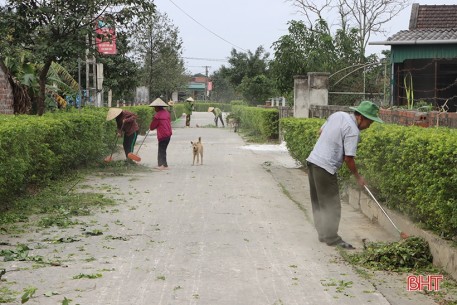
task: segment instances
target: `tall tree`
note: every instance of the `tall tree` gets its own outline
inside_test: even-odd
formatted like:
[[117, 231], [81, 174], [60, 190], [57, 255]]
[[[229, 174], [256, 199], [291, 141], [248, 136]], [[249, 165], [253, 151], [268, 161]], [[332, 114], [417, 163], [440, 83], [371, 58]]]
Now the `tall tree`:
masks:
[[[326, 21], [318, 19], [311, 29], [302, 21], [290, 21], [289, 26], [289, 33], [273, 43], [275, 57], [271, 64], [271, 70], [279, 90], [283, 95], [293, 90], [293, 76], [298, 75], [305, 75], [309, 72], [330, 72], [330, 87], [332, 91], [363, 92], [370, 85], [371, 91], [375, 93], [381, 84], [367, 75], [380, 73], [374, 68], [379, 65], [377, 56], [366, 56], [360, 63], [360, 54], [353, 46], [353, 42], [358, 39], [359, 32], [354, 28], [337, 30], [335, 35], [331, 35]], [[359, 97], [355, 95], [350, 97], [332, 96], [332, 104], [350, 104]], [[361, 74], [365, 78], [374, 81], [368, 84], [361, 79]]]
[[210, 78], [213, 84], [213, 89], [211, 93], [210, 99], [215, 101], [227, 103], [238, 98], [235, 92], [235, 89], [232, 85], [227, 78], [222, 75], [221, 69], [220, 69], [211, 74]]
[[230, 67], [221, 66], [220, 70], [221, 76], [227, 79], [236, 91], [237, 93], [242, 95], [245, 100], [250, 104], [253, 105], [264, 102], [266, 98], [274, 96], [274, 81], [271, 81], [269, 69], [270, 64], [269, 53], [265, 51], [261, 45], [254, 53], [247, 51], [246, 53], [238, 52], [233, 48], [231, 52], [231, 56], [228, 60]]
[[84, 55], [87, 49], [91, 53], [96, 52], [94, 44], [90, 43], [94, 30], [94, 24], [101, 17], [109, 15], [118, 28], [128, 24], [133, 20], [141, 20], [155, 11], [155, 6], [152, 0], [82, 0], [78, 1], [56, 0], [8, 0], [0, 11], [0, 36], [9, 38], [0, 43], [0, 56], [5, 57], [10, 45], [20, 46], [32, 53], [36, 62], [42, 64], [39, 74], [39, 80], [40, 90], [36, 102], [38, 115], [44, 114], [45, 108], [45, 89], [48, 72], [52, 62], [59, 62], [70, 59], [74, 60]]
[[310, 0], [286, 0], [292, 3], [305, 17], [308, 28], [312, 29], [316, 19], [335, 20], [337, 26], [344, 31], [350, 28], [356, 28], [358, 32], [357, 40], [354, 41], [355, 46], [359, 53], [362, 60], [367, 46], [367, 45], [372, 34], [377, 33], [384, 33], [383, 25], [391, 20], [410, 4], [410, 0], [324, 0], [320, 1]]
[[308, 72], [331, 72], [334, 68], [338, 59], [336, 51], [337, 47], [334, 42], [333, 38], [328, 32], [328, 27], [326, 21], [322, 20], [318, 20], [312, 29], [308, 28], [303, 21], [293, 21], [289, 22], [289, 33], [279, 38], [279, 40], [273, 43], [274, 53], [275, 57], [272, 63], [272, 75], [274, 75], [278, 88], [283, 93], [288, 93], [293, 87], [293, 77], [300, 74], [304, 75]]
[[237, 52], [236, 49], [232, 49], [231, 54], [228, 60], [230, 67], [221, 66], [221, 70], [225, 77], [227, 77], [232, 85], [236, 87], [241, 84], [242, 80], [246, 77], [251, 78], [255, 76], [268, 73], [269, 57], [270, 54], [264, 50], [263, 46], [259, 46], [253, 54], [249, 49], [246, 53], [242, 52]]
[[158, 12], [142, 23], [142, 29], [137, 30], [133, 38], [135, 49], [135, 57], [141, 66], [143, 75], [142, 80], [143, 84], [149, 89], [150, 99], [162, 95], [167, 99], [171, 98], [171, 93], [183, 87], [187, 80], [185, 73], [184, 62], [182, 58], [182, 40], [179, 36], [179, 30], [171, 21], [166, 14]]

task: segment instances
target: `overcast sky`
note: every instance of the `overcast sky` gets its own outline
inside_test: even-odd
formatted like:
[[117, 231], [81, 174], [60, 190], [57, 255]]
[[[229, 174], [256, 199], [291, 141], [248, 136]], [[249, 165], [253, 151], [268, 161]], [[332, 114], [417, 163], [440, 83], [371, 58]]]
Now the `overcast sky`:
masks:
[[[209, 75], [223, 65], [229, 65], [223, 61], [230, 57], [230, 53], [233, 47], [242, 52], [249, 51], [253, 52], [261, 45], [273, 56], [272, 43], [287, 33], [287, 22], [291, 20], [300, 20], [304, 17], [297, 13], [297, 9], [283, 0], [195, 0], [154, 0], [159, 11], [166, 14], [179, 29], [184, 46], [183, 54], [186, 64], [186, 69], [193, 74], [198, 73], [204, 74], [207, 68]], [[389, 35], [372, 37], [369, 41], [383, 41], [399, 31], [408, 29], [411, 10], [411, 4], [384, 27]], [[432, 5], [437, 4], [451, 4], [449, 0], [411, 0], [411, 3], [416, 3]], [[372, 53], [379, 53], [383, 49], [389, 49], [389, 46], [369, 46], [367, 52]]]

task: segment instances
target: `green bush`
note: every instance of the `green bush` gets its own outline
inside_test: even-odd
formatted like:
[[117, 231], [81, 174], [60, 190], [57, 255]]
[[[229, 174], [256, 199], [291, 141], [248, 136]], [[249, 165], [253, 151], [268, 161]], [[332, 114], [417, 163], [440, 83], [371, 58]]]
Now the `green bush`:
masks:
[[311, 119], [284, 118], [280, 120], [280, 127], [283, 132], [284, 140], [289, 151], [292, 157], [300, 162], [304, 165], [306, 164], [306, 160], [313, 148], [317, 140], [320, 128], [325, 121], [324, 119], [313, 118]]
[[241, 127], [243, 131], [255, 136], [259, 136], [265, 140], [277, 139], [279, 130], [279, 113], [277, 109], [273, 108], [248, 107], [246, 106], [232, 106], [232, 112], [233, 116], [237, 118]]
[[424, 128], [412, 126], [408, 127], [403, 126], [383, 124], [377, 124], [364, 132], [360, 146], [359, 158], [363, 166], [363, 173], [368, 180], [376, 185], [381, 195], [389, 205], [407, 214], [428, 228], [446, 235], [457, 235], [457, 130], [448, 128]]
[[[79, 110], [74, 109], [63, 112], [50, 112], [40, 117], [23, 115], [13, 116], [0, 116], [0, 186], [0, 202], [7, 202], [26, 190], [30, 186], [41, 186], [51, 183], [52, 179], [57, 179], [73, 169], [85, 166], [93, 162], [99, 162], [112, 149], [113, 138], [116, 134], [116, 125], [114, 120], [106, 121], [107, 108], [87, 107]], [[145, 106], [129, 107], [129, 111], [139, 114], [139, 120], [143, 131], [149, 129], [149, 123], [152, 118], [153, 108]]]

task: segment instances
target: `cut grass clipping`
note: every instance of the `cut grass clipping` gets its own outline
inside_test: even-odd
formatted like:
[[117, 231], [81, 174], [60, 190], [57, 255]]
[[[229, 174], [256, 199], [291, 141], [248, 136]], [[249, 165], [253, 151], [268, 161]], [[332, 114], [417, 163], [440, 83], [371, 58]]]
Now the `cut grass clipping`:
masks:
[[384, 270], [402, 272], [406, 272], [416, 270], [421, 270], [434, 269], [432, 264], [433, 258], [428, 243], [423, 237], [409, 237], [409, 238], [396, 242], [385, 243], [383, 242], [372, 242], [364, 243], [364, 251], [359, 253], [347, 254], [347, 258], [353, 263], [368, 268], [379, 270]]

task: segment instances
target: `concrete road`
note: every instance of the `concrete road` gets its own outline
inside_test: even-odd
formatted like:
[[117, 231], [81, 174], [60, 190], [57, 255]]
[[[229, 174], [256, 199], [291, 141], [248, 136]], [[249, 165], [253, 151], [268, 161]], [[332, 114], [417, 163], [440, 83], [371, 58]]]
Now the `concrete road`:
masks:
[[[11, 244], [21, 241], [41, 241], [44, 235], [51, 239], [60, 236], [80, 236], [81, 240], [66, 244], [48, 244], [34, 249], [32, 253], [64, 259], [66, 265], [34, 269], [30, 262], [8, 262], [0, 265], [8, 270], [6, 278], [13, 288], [37, 287], [37, 293], [27, 304], [61, 304], [64, 297], [73, 301], [69, 304], [102, 305], [200, 304], [205, 305], [292, 305], [369, 304], [376, 305], [399, 304], [436, 304], [423, 294], [406, 292], [406, 276], [360, 271], [344, 261], [337, 249], [318, 242], [312, 223], [306, 173], [299, 169], [283, 145], [247, 145], [239, 135], [228, 128], [214, 128], [212, 113], [196, 113], [192, 117], [191, 128], [183, 128], [183, 119], [174, 123], [174, 133], [168, 149], [169, 170], [159, 171], [153, 169], [157, 164], [157, 140], [153, 132], [146, 138], [140, 152], [142, 161], [132, 173], [120, 175], [113, 173], [96, 173], [80, 184], [86, 192], [88, 186], [117, 200], [119, 204], [84, 218], [85, 225], [62, 230], [56, 228], [7, 238]], [[344, 204], [341, 232], [344, 239], [361, 249], [363, 237], [369, 240], [395, 240], [396, 238], [370, 222], [360, 213]], [[203, 165], [192, 166], [191, 141], [202, 138], [204, 149]], [[82, 230], [97, 230], [104, 232], [101, 236], [81, 237]], [[73, 279], [77, 275], [86, 275], [79, 279]]]

